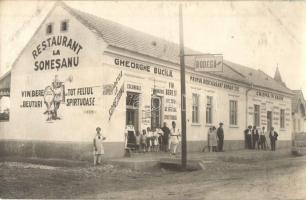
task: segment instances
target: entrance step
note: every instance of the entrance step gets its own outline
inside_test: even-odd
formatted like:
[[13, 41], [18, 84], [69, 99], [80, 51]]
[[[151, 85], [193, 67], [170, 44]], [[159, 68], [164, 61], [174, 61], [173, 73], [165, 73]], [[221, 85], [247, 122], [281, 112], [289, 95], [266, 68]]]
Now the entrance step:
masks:
[[298, 156], [305, 156], [306, 154], [306, 147], [293, 147], [292, 150], [292, 154]]
[[[181, 169], [181, 159], [179, 158], [162, 158], [159, 163], [160, 167], [165, 169], [174, 170], [180, 171]], [[207, 163], [211, 163], [213, 161], [195, 159], [192, 159], [187, 161], [187, 170], [193, 171], [194, 170], [204, 170]]]
[[110, 164], [118, 166], [125, 168], [127, 168], [135, 170], [149, 170], [153, 168], [158, 167], [159, 163], [159, 161], [157, 160], [140, 160], [138, 159], [136, 160], [132, 158], [130, 159], [122, 159], [110, 160], [106, 162], [109, 164]]

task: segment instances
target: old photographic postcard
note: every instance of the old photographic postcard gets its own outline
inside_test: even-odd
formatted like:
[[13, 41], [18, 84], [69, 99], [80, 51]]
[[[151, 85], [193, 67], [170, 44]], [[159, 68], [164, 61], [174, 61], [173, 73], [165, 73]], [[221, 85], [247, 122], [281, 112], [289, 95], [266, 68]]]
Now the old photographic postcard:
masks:
[[306, 114], [305, 110], [306, 74], [306, 24], [306, 1], [79, 1], [4, 1], [0, 2], [0, 198], [29, 199], [180, 199], [268, 199], [306, 199]]

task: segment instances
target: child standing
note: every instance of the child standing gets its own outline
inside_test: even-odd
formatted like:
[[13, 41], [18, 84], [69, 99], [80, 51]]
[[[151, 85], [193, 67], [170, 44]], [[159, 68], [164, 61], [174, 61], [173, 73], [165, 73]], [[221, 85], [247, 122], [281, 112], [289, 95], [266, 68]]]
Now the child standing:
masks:
[[94, 156], [94, 165], [98, 165], [101, 164], [101, 157], [104, 153], [103, 140], [107, 139], [101, 135], [101, 129], [102, 128], [98, 127], [96, 129], [96, 135], [94, 139], [93, 140]]
[[147, 148], [147, 141], [146, 130], [144, 129], [142, 130], [141, 141], [141, 149], [143, 153], [146, 152]]
[[146, 140], [147, 150], [146, 148], [147, 152], [149, 152], [151, 151], [152, 143], [152, 133], [149, 127], [147, 129], [147, 135]]
[[159, 143], [158, 142], [158, 132], [157, 134], [158, 129], [156, 129], [153, 133], [152, 142], [153, 146], [153, 150], [154, 152], [158, 152]]
[[140, 147], [140, 142], [141, 138], [140, 133], [139, 131], [136, 131], [136, 136], [135, 147], [135, 151], [139, 153]]

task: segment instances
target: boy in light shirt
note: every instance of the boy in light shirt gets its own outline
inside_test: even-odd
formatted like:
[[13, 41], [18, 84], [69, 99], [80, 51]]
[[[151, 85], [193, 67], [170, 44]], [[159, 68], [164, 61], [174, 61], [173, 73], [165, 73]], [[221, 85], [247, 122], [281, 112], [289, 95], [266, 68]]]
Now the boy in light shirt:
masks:
[[152, 147], [152, 140], [153, 134], [150, 128], [148, 126], [147, 129], [147, 136], [146, 140], [147, 144], [147, 151], [150, 152]]
[[172, 126], [170, 130], [170, 143], [171, 143], [170, 147], [171, 147], [170, 149], [171, 155], [176, 155], [178, 146], [180, 141], [180, 131], [176, 128], [176, 124], [173, 120], [172, 122]]

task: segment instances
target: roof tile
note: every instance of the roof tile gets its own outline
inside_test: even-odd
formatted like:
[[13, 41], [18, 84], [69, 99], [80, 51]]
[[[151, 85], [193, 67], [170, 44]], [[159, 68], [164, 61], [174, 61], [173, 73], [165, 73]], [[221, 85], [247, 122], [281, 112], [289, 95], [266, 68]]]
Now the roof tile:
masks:
[[[145, 33], [106, 19], [100, 18], [91, 14], [80, 11], [69, 7], [65, 5], [64, 8], [89, 27], [96, 30], [104, 40], [109, 45], [156, 58], [173, 63], [179, 64], [179, 45], [177, 44], [149, 34]], [[209, 74], [231, 80], [242, 82], [248, 84], [252, 83], [257, 86], [276, 90], [277, 91], [291, 94], [291, 90], [275, 81], [274, 79], [263, 72], [228, 61], [224, 61], [222, 72], [215, 72], [203, 73], [205, 74]], [[185, 47], [185, 54], [189, 54], [202, 53]], [[186, 57], [186, 65], [192, 68], [194, 60]]]

